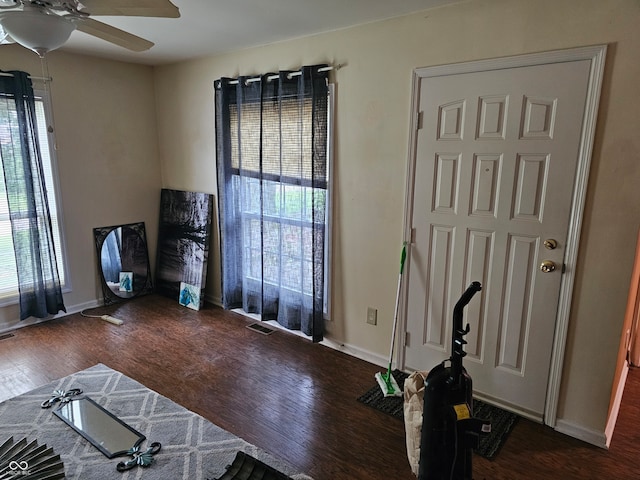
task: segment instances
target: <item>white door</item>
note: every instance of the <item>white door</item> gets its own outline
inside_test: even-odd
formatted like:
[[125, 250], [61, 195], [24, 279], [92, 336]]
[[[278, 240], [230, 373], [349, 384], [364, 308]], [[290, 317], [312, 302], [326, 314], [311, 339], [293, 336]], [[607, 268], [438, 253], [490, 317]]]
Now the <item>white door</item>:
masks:
[[[480, 281], [483, 287], [464, 311], [464, 323], [470, 323], [464, 366], [472, 377], [476, 396], [510, 407], [532, 418], [543, 419], [563, 266], [589, 79], [590, 61], [584, 60], [541, 65], [421, 78], [419, 88], [420, 129], [417, 133], [411, 224], [413, 236], [409, 259], [406, 313], [408, 339], [404, 354], [404, 367], [426, 371], [450, 356], [453, 306], [471, 281]], [[542, 262], [556, 269], [548, 272], [541, 271]]]

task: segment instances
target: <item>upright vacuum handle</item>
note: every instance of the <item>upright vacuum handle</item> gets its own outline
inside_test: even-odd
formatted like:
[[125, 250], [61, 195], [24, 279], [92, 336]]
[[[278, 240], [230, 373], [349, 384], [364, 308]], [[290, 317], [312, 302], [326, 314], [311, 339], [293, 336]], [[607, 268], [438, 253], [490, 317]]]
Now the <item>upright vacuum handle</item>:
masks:
[[475, 280], [465, 291], [454, 307], [453, 316], [452, 348], [451, 363], [451, 373], [450, 377], [451, 381], [457, 384], [461, 384], [462, 380], [462, 358], [467, 355], [463, 347], [467, 343], [463, 338], [469, 331], [469, 326], [463, 328], [462, 323], [464, 307], [468, 304], [476, 293], [481, 290], [481, 284]]
[[472, 298], [476, 293], [482, 289], [481, 285], [478, 281], [473, 281], [469, 286], [462, 295], [456, 304], [454, 308], [454, 320], [457, 313], [461, 314], [463, 308], [470, 302]]

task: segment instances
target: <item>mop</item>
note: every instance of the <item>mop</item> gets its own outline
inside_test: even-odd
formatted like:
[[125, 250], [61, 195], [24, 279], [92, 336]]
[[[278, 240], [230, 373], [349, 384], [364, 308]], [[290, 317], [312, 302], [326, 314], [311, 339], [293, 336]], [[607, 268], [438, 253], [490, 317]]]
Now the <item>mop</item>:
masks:
[[385, 397], [394, 396], [402, 396], [403, 392], [400, 388], [392, 374], [391, 369], [395, 342], [395, 338], [397, 326], [399, 305], [399, 301], [403, 271], [406, 257], [406, 242], [404, 242], [402, 248], [396, 298], [395, 305], [394, 318], [388, 368], [386, 372], [379, 372], [375, 374], [375, 378], [381, 389]]

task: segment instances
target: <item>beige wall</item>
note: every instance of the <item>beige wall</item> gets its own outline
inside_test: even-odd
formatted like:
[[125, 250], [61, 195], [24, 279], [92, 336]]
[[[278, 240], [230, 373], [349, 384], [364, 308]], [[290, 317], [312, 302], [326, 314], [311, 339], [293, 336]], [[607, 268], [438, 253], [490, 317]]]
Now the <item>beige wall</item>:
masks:
[[[402, 238], [412, 69], [419, 67], [597, 44], [610, 44], [586, 210], [559, 409], [559, 417], [565, 425], [595, 440], [604, 430], [631, 271], [640, 209], [640, 174], [637, 103], [640, 92], [639, 31], [640, 5], [636, 0], [475, 0], [387, 21], [156, 69], [156, 87], [163, 186], [215, 192], [215, 151], [212, 80], [220, 77], [267, 72], [321, 62], [346, 65], [333, 75], [337, 90], [335, 154], [335, 179], [333, 289], [333, 316], [328, 328], [330, 337], [361, 355], [371, 354], [381, 360], [387, 355], [392, 323], [398, 255]], [[209, 278], [209, 296], [220, 299], [219, 260], [213, 260]], [[367, 306], [378, 308], [378, 327], [365, 323]]]
[[[57, 156], [69, 269], [73, 290], [63, 296], [68, 312], [94, 305], [102, 295], [97, 276], [95, 247], [92, 228], [141, 221], [145, 222], [152, 254], [155, 250], [159, 212], [161, 182], [158, 154], [153, 69], [148, 67], [109, 61], [55, 51], [47, 55], [49, 74], [53, 79], [51, 88], [57, 143]], [[37, 77], [43, 77], [43, 68], [36, 54], [15, 45], [0, 46], [0, 70], [24, 70]], [[14, 305], [0, 309], [0, 331], [32, 321], [18, 322], [18, 308]]]

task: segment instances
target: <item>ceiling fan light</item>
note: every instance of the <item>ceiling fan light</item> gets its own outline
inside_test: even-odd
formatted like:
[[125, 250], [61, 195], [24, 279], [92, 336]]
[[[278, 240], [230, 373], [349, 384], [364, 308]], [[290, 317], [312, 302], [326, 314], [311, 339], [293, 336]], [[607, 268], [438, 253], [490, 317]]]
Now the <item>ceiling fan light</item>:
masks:
[[57, 15], [53, 15], [42, 13], [38, 11], [9, 11], [11, 12], [0, 12], [0, 24], [6, 33], [18, 43], [23, 46], [34, 51], [41, 57], [48, 52], [56, 49], [63, 45], [69, 38], [76, 27], [75, 23]]

